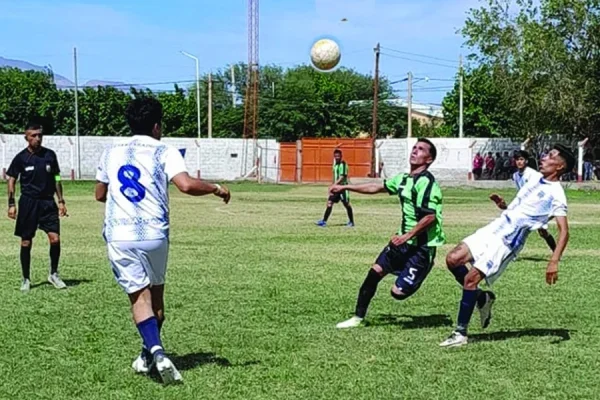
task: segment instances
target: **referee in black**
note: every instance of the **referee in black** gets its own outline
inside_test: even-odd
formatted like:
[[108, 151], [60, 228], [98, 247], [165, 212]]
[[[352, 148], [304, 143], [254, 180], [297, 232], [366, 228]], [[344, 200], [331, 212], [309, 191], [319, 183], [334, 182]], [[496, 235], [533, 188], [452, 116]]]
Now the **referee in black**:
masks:
[[[20, 258], [23, 277], [21, 292], [28, 292], [31, 286], [30, 277], [30, 267], [32, 242], [38, 228], [46, 232], [50, 245], [50, 270], [48, 281], [58, 289], [63, 289], [67, 287], [57, 274], [60, 255], [60, 225], [59, 218], [67, 215], [60, 175], [59, 165], [55, 152], [42, 146], [43, 128], [41, 124], [34, 122], [29, 122], [25, 130], [25, 138], [28, 144], [27, 148], [18, 153], [12, 161], [7, 172], [8, 177], [8, 217], [16, 221], [15, 235], [21, 238]], [[18, 203], [18, 214], [15, 202], [15, 188], [17, 179], [20, 179], [21, 193]], [[58, 200], [58, 207], [54, 199], [55, 193]]]

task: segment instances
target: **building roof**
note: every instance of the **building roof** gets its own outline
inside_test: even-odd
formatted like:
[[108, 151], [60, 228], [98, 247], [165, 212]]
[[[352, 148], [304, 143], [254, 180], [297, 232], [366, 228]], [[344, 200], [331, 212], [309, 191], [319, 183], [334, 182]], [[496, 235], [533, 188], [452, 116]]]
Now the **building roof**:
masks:
[[[433, 117], [442, 119], [443, 117], [442, 107], [437, 105], [429, 104], [425, 104], [412, 102], [412, 111]], [[394, 106], [408, 108], [408, 104], [407, 100], [399, 98], [394, 99], [387, 99], [381, 101]], [[372, 102], [371, 100], [367, 101], [363, 100], [357, 101], [351, 101], [349, 104], [350, 106], [367, 102]]]

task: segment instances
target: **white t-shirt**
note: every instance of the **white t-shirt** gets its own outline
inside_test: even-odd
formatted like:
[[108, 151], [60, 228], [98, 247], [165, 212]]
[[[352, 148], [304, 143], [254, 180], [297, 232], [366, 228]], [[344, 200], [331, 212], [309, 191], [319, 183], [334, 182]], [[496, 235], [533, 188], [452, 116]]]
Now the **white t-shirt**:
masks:
[[166, 239], [169, 235], [169, 207], [168, 182], [179, 173], [187, 172], [184, 160], [180, 152], [176, 149], [148, 136], [136, 135], [111, 146], [103, 152], [96, 176], [97, 181], [108, 184], [108, 189], [103, 234], [106, 242], [125, 241], [140, 241]]
[[529, 167], [526, 167], [522, 174], [518, 171], [514, 173], [512, 179], [515, 183], [518, 191], [528, 182], [532, 180], [538, 180], [542, 178], [542, 174], [539, 172]]
[[560, 182], [553, 182], [547, 181], [543, 178], [529, 180], [519, 191], [514, 199], [500, 217], [495, 220], [488, 226], [494, 235], [501, 236], [506, 246], [513, 249], [522, 247], [531, 231], [535, 231], [545, 226], [552, 217], [567, 216], [567, 202], [565, 194]]

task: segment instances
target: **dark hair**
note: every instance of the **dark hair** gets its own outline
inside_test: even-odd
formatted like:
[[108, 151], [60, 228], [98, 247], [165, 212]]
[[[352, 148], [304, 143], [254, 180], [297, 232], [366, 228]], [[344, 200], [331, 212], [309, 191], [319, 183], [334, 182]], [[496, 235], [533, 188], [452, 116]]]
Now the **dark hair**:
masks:
[[342, 151], [339, 149], [335, 149], [333, 154], [335, 155], [336, 154], [340, 154], [340, 156], [342, 155]]
[[562, 172], [564, 173], [570, 173], [573, 169], [575, 165], [575, 158], [572, 152], [565, 146], [561, 144], [555, 144], [553, 148], [554, 149], [558, 151], [561, 158], [565, 161], [566, 165], [566, 170]]
[[528, 152], [524, 150], [520, 150], [515, 152], [515, 159], [524, 158], [525, 160], [529, 160], [530, 157]]
[[30, 119], [25, 126], [25, 131], [36, 130], [43, 130], [43, 126], [39, 120], [35, 119]]
[[161, 124], [163, 115], [163, 111], [161, 103], [156, 99], [152, 97], [143, 97], [131, 100], [127, 107], [125, 114], [127, 122], [133, 134], [151, 135], [155, 124]]
[[437, 150], [435, 146], [429, 139], [425, 138], [419, 138], [416, 143], [420, 142], [428, 144], [430, 148], [429, 151], [430, 154], [432, 158], [432, 162], [435, 161], [435, 160], [437, 156]]

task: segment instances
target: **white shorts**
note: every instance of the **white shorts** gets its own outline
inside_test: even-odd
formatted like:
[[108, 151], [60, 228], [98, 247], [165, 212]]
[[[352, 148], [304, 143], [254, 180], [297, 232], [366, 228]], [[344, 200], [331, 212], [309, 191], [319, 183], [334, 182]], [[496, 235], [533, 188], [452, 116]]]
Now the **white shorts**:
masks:
[[463, 243], [468, 247], [473, 258], [473, 266], [485, 275], [486, 282], [490, 285], [502, 274], [510, 262], [514, 260], [523, 247], [512, 249], [505, 245], [502, 239], [496, 236], [486, 227], [480, 229], [470, 236], [464, 239]]
[[163, 240], [139, 241], [133, 241], [107, 242], [108, 256], [114, 274], [118, 283], [126, 293], [130, 294], [141, 290], [149, 286], [162, 285], [165, 283], [165, 277], [167, 264], [169, 244], [168, 238]]

